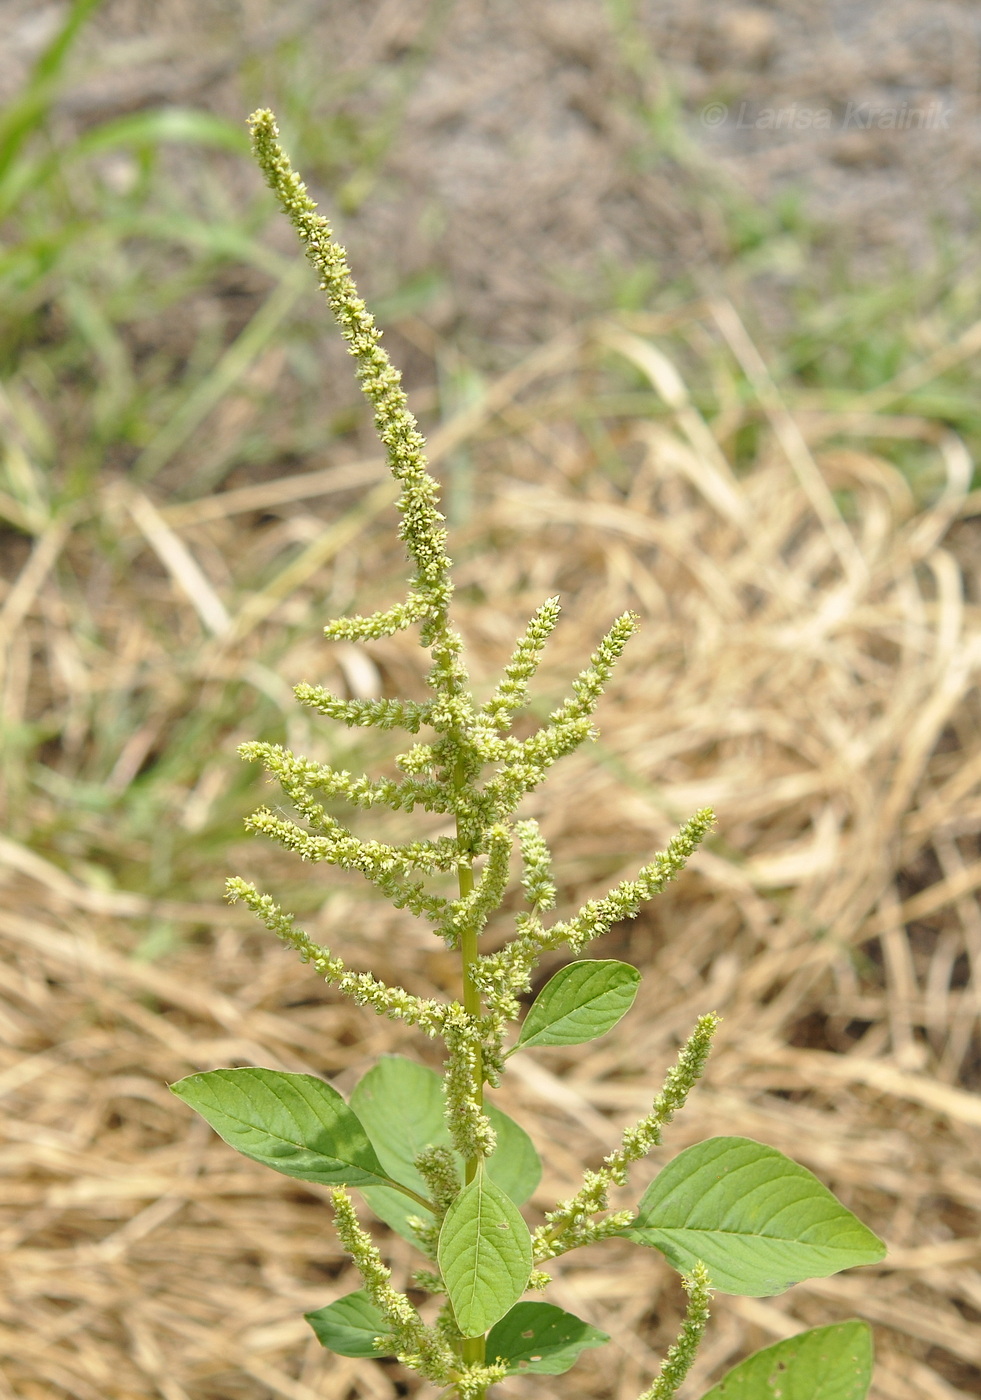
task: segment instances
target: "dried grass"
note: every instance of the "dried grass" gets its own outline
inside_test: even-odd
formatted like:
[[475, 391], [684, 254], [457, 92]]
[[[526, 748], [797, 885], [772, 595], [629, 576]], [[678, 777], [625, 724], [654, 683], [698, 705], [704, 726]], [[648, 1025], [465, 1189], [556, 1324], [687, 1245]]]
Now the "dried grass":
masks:
[[[563, 1194], [639, 1112], [697, 1012], [717, 1008], [726, 1018], [708, 1076], [669, 1138], [670, 1152], [715, 1132], [755, 1135], [810, 1166], [890, 1242], [887, 1264], [762, 1300], [716, 1299], [713, 1337], [684, 1394], [689, 1400], [745, 1351], [818, 1323], [859, 1314], [877, 1325], [876, 1400], [981, 1395], [979, 1316], [981, 910], [978, 550], [968, 456], [954, 434], [856, 402], [852, 414], [785, 406], [731, 306], [719, 302], [660, 321], [599, 325], [551, 343], [445, 430], [440, 449], [452, 500], [471, 480], [471, 513], [455, 529], [461, 621], [478, 681], [489, 680], [525, 615], [556, 590], [566, 609], [538, 689], [549, 706], [612, 616], [633, 606], [645, 622], [601, 710], [602, 741], [558, 768], [534, 807], [558, 853], [562, 901], [583, 898], [634, 868], [697, 805], [716, 807], [718, 832], [681, 882], [601, 949], [637, 962], [645, 978], [627, 1023], [591, 1048], [517, 1056], [502, 1099], [549, 1154], [538, 1207]], [[238, 1159], [164, 1088], [190, 1069], [249, 1062], [331, 1075], [345, 1089], [382, 1049], [431, 1048], [341, 1002], [218, 897], [226, 852], [167, 901], [115, 888], [21, 843], [16, 811], [2, 861], [0, 1091], [4, 1096], [0, 1398], [380, 1400], [412, 1388], [395, 1364], [330, 1358], [299, 1316], [354, 1286], [318, 1192]], [[88, 504], [129, 564], [127, 578], [105, 586], [89, 513], [44, 529], [2, 599], [5, 721], [45, 721], [52, 769], [80, 769], [108, 710], [131, 717], [106, 783], [121, 796], [178, 741], [188, 711], [215, 703], [242, 677], [281, 707], [291, 744], [335, 747], [292, 710], [282, 679], [324, 679], [358, 693], [417, 689], [422, 660], [401, 640], [326, 652], [310, 623], [338, 606], [393, 598], [399, 572], [388, 500], [372, 462], [292, 484], [249, 485], [192, 508], [111, 486]], [[516, 1383], [518, 1395], [632, 1398], [648, 1381], [681, 1313], [678, 1283], [654, 1252], [606, 1244], [560, 1267], [553, 1297], [615, 1337], [561, 1382]], [[347, 884], [297, 883], [315, 936], [418, 991], [446, 993], [453, 965], [429, 937]], [[188, 834], [208, 830], [248, 714], [228, 719], [218, 752], [197, 751], [195, 786], [170, 778], [172, 826]], [[671, 410], [650, 419], [589, 417], [611, 353], [632, 360]], [[917, 436], [935, 452], [946, 483], [933, 505], [918, 507], [902, 475], [867, 444]], [[709, 427], [668, 355], [690, 362], [701, 345], [728, 401]], [[227, 861], [284, 889], [298, 874], [258, 843], [239, 844]], [[133, 951], [160, 919], [185, 929], [187, 938], [155, 962]], [[89, 815], [87, 828], [138, 871], [148, 851]], [[412, 1267], [406, 1245], [387, 1239], [397, 1283]], [[747, 425], [756, 433], [752, 459], [731, 465]]]

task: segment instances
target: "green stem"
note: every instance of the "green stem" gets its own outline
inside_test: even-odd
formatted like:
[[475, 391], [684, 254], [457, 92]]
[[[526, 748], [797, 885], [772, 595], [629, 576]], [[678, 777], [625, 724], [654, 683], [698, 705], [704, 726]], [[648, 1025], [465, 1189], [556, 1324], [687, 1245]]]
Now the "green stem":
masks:
[[[465, 1011], [477, 1020], [482, 1016], [482, 1005], [480, 993], [472, 979], [471, 970], [476, 964], [478, 955], [478, 935], [475, 927], [467, 927], [462, 931], [461, 940], [463, 1003]], [[459, 889], [461, 898], [470, 894], [474, 887], [472, 860], [458, 866]], [[481, 1050], [479, 1045], [476, 1050], [475, 1099], [478, 1108], [483, 1109], [483, 1071]], [[468, 1184], [476, 1175], [479, 1166], [480, 1158], [476, 1156], [467, 1160], [465, 1180]]]
[[467, 1364], [483, 1364], [485, 1357], [485, 1335], [472, 1338], [464, 1338], [462, 1346], [462, 1360]]
[[[475, 927], [467, 927], [462, 931], [461, 945], [463, 999], [464, 1008], [469, 1015], [479, 1019], [482, 1013], [481, 993], [472, 980], [471, 971], [476, 962], [478, 954], [478, 935]], [[485, 1359], [485, 1336], [463, 1339], [462, 1358], [465, 1363], [482, 1364]], [[464, 898], [474, 889], [473, 858], [467, 858], [458, 864], [459, 897]], [[475, 1100], [479, 1108], [483, 1109], [483, 1071], [481, 1050], [478, 1045], [476, 1053]], [[465, 1182], [470, 1183], [475, 1177], [480, 1165], [479, 1155], [465, 1160]], [[459, 842], [459, 820], [457, 826], [457, 838]]]

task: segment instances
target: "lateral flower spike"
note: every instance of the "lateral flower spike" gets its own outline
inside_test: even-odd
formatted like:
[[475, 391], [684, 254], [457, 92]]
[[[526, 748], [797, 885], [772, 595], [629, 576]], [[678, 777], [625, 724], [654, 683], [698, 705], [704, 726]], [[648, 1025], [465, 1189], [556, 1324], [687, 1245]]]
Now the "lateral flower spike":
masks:
[[419, 998], [400, 988], [389, 987], [368, 973], [356, 973], [347, 969], [343, 961], [316, 943], [294, 924], [293, 919], [267, 894], [261, 893], [250, 883], [237, 876], [226, 880], [226, 898], [233, 903], [240, 899], [259, 917], [266, 927], [300, 955], [301, 961], [311, 964], [320, 975], [359, 1005], [370, 1005], [379, 1014], [420, 1027], [432, 1038], [441, 1034], [448, 1008], [441, 1002]]
[[621, 615], [614, 623], [591, 658], [589, 666], [582, 671], [573, 683], [573, 696], [565, 701], [549, 718], [551, 723], [558, 725], [570, 720], [587, 716], [592, 714], [617, 662], [622, 655], [627, 643], [639, 626], [639, 618], [636, 613], [628, 612]]
[[704, 1334], [710, 1315], [711, 1292], [708, 1273], [702, 1262], [695, 1263], [691, 1276], [684, 1277], [682, 1281], [688, 1297], [688, 1305], [677, 1341], [669, 1348], [658, 1376], [650, 1387], [640, 1396], [638, 1400], [672, 1400], [688, 1374]]
[[441, 1220], [446, 1211], [459, 1191], [459, 1182], [455, 1160], [449, 1149], [441, 1146], [430, 1146], [415, 1158], [414, 1165], [426, 1181], [437, 1218]]
[[426, 617], [428, 610], [428, 599], [424, 594], [410, 593], [406, 601], [395, 605], [390, 609], [366, 616], [356, 615], [333, 620], [326, 625], [324, 632], [327, 639], [350, 641], [379, 640], [405, 630]]
[[633, 1127], [624, 1130], [620, 1148], [603, 1160], [612, 1182], [618, 1185], [626, 1184], [628, 1164], [643, 1159], [662, 1139], [662, 1130], [684, 1106], [696, 1082], [702, 1075], [711, 1050], [713, 1039], [721, 1020], [717, 1013], [708, 1013], [698, 1018], [695, 1029], [682, 1048], [675, 1065], [669, 1072], [649, 1114]]
[[585, 1171], [580, 1191], [546, 1214], [547, 1224], [535, 1232], [535, 1260], [549, 1259], [601, 1238], [615, 1235], [633, 1219], [633, 1212], [619, 1212], [599, 1222], [592, 1220], [596, 1214], [607, 1209], [609, 1188], [626, 1184], [629, 1165], [644, 1158], [662, 1140], [662, 1130], [684, 1105], [690, 1092], [703, 1073], [721, 1017], [711, 1012], [700, 1017], [693, 1032], [682, 1048], [675, 1064], [668, 1073], [649, 1114], [623, 1132], [620, 1147], [606, 1157], [599, 1171]]
[[383, 729], [401, 728], [411, 733], [418, 733], [419, 727], [429, 719], [430, 706], [399, 699], [363, 699], [345, 700], [333, 695], [323, 687], [300, 683], [293, 688], [297, 700], [325, 716], [339, 721], [349, 726], [376, 727]]
[[523, 866], [521, 881], [527, 900], [536, 911], [545, 911], [555, 906], [556, 887], [552, 877], [551, 853], [535, 819], [529, 819], [515, 823], [515, 831], [519, 841]]
[[549, 717], [545, 725], [524, 742], [511, 738], [502, 741], [499, 754], [503, 761], [500, 773], [486, 785], [499, 817], [513, 812], [523, 796], [541, 783], [550, 767], [595, 734], [590, 718], [617, 661], [638, 625], [637, 614], [627, 613], [617, 619], [591, 658], [590, 663], [573, 682], [572, 693]]
[[621, 882], [602, 899], [588, 902], [569, 921], [560, 921], [546, 929], [536, 917], [517, 916], [515, 936], [499, 953], [481, 956], [477, 974], [483, 986], [509, 987], [521, 992], [529, 990], [531, 972], [545, 953], [567, 946], [578, 955], [590, 941], [603, 935], [623, 919], [635, 917], [645, 903], [662, 891], [669, 882], [678, 876], [713, 824], [715, 816], [709, 808], [693, 814], [664, 850], [642, 868], [635, 879]]
[[481, 1047], [478, 1030], [458, 1002], [449, 1009], [441, 1031], [448, 1052], [444, 1073], [443, 1088], [445, 1104], [445, 1118], [454, 1148], [466, 1160], [489, 1157], [496, 1149], [496, 1136], [489, 1119], [482, 1110], [480, 1087], [482, 1078]]
[[400, 1357], [418, 1358], [427, 1375], [439, 1383], [445, 1383], [456, 1364], [456, 1358], [435, 1330], [426, 1326], [406, 1296], [390, 1285], [391, 1272], [383, 1263], [379, 1252], [371, 1237], [360, 1226], [351, 1199], [343, 1188], [337, 1187], [330, 1190], [338, 1235], [350, 1255], [362, 1278], [367, 1293], [389, 1326]]
[[446, 811], [446, 796], [443, 787], [431, 781], [372, 779], [364, 774], [354, 777], [349, 772], [297, 756], [281, 745], [254, 741], [240, 744], [237, 751], [244, 760], [261, 762], [268, 772], [276, 777], [284, 792], [310, 820], [309, 792], [315, 791], [326, 798], [343, 797], [353, 805], [368, 809], [380, 804], [394, 810], [410, 811], [417, 805], [423, 805], [427, 810]]
[[527, 700], [529, 683], [537, 670], [542, 652], [556, 625], [560, 614], [558, 596], [546, 600], [532, 617], [524, 634], [518, 641], [493, 696], [482, 706], [482, 712], [496, 728], [507, 729], [514, 715]]

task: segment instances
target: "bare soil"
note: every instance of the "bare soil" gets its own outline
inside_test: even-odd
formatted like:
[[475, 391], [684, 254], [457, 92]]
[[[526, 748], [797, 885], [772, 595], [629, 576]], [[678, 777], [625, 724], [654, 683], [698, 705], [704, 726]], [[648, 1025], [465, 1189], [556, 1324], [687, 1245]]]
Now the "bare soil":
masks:
[[[206, 106], [240, 121], [250, 105], [273, 97], [287, 67], [308, 110], [344, 113], [369, 127], [392, 112], [393, 132], [359, 209], [338, 218], [360, 271], [374, 293], [436, 268], [443, 288], [426, 319], [472, 346], [512, 347], [545, 338], [573, 316], [608, 305], [625, 269], [648, 267], [652, 292], [681, 275], [717, 270], [732, 256], [732, 234], [721, 211], [733, 197], [765, 208], [792, 189], [828, 256], [842, 249], [871, 282], [901, 261], [923, 265], [942, 246], [964, 249], [976, 232], [981, 121], [981, 16], [970, 0], [743, 5], [707, 0], [639, 0], [635, 28], [614, 25], [603, 0], [455, 0], [384, 0], [380, 3], [188, 3], [108, 0], [86, 40], [86, 60], [60, 106], [67, 124], [83, 124], [166, 100]], [[6, 58], [0, 82], [10, 92], [59, 10], [7, 0], [0, 14]], [[343, 158], [335, 141], [310, 168], [311, 185], [335, 212]], [[776, 282], [805, 274], [791, 253]]]

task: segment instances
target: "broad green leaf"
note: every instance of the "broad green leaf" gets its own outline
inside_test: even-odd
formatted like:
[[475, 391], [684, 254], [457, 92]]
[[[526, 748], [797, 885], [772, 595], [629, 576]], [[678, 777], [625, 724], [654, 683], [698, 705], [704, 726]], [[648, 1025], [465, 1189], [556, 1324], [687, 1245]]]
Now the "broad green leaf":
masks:
[[291, 1177], [323, 1184], [359, 1186], [383, 1183], [389, 1179], [359, 1119], [333, 1087], [314, 1076], [255, 1068], [221, 1069], [192, 1075], [171, 1086], [172, 1091], [202, 1115], [223, 1139], [245, 1155]]
[[541, 1180], [542, 1166], [540, 1158], [529, 1136], [517, 1122], [492, 1104], [485, 1104], [485, 1110], [497, 1137], [497, 1149], [486, 1161], [486, 1171], [491, 1180], [506, 1193], [516, 1205], [522, 1205], [533, 1193]]
[[642, 1198], [635, 1222], [622, 1233], [636, 1242], [657, 1247], [677, 1269], [688, 1274], [699, 1259], [707, 1266], [713, 1287], [723, 1292], [751, 1296], [769, 1296], [781, 1293], [803, 1279], [825, 1277], [848, 1267], [876, 1262], [884, 1257], [885, 1247], [812, 1173], [770, 1147], [742, 1137], [717, 1137], [683, 1151], [653, 1181]]
[[872, 1376], [873, 1352], [871, 1329], [866, 1322], [853, 1320], [845, 1323], [811, 1329], [758, 1352], [731, 1370], [702, 1400], [866, 1400]]
[[391, 1351], [375, 1346], [375, 1338], [386, 1335], [388, 1329], [385, 1319], [364, 1290], [357, 1290], [320, 1309], [304, 1314], [322, 1345], [340, 1355], [362, 1358], [391, 1355]]
[[531, 1372], [552, 1375], [562, 1374], [571, 1368], [583, 1350], [601, 1345], [610, 1340], [609, 1335], [595, 1328], [556, 1306], [541, 1302], [519, 1302], [492, 1328], [487, 1338], [486, 1355], [489, 1364], [499, 1359], [507, 1362], [510, 1375]]
[[461, 1332], [468, 1337], [481, 1335], [508, 1312], [527, 1287], [533, 1262], [531, 1237], [525, 1222], [508, 1196], [491, 1180], [485, 1170], [480, 1170], [474, 1180], [464, 1187], [447, 1212], [440, 1231], [437, 1253], [438, 1264]]
[[[428, 1186], [413, 1164], [416, 1156], [428, 1145], [452, 1146], [444, 1115], [441, 1078], [428, 1067], [402, 1056], [384, 1056], [365, 1074], [352, 1091], [350, 1101], [389, 1177], [428, 1197]], [[486, 1162], [487, 1175], [517, 1204], [522, 1204], [535, 1191], [541, 1176], [541, 1162], [529, 1136], [515, 1121], [491, 1104], [485, 1109], [498, 1137], [498, 1149]], [[363, 1193], [374, 1212], [404, 1238], [416, 1243], [408, 1218], [421, 1212], [409, 1199], [388, 1188], [370, 1188]]]
[[413, 1164], [420, 1152], [430, 1145], [451, 1146], [444, 1116], [444, 1104], [440, 1077], [427, 1067], [405, 1057], [385, 1055], [361, 1078], [351, 1091], [350, 1102], [387, 1173], [394, 1179], [426, 1196], [429, 1188]]
[[616, 960], [586, 960], [568, 965], [553, 976], [539, 994], [527, 1013], [515, 1049], [533, 1046], [554, 1046], [584, 1043], [604, 1034], [615, 1026], [632, 1005], [641, 979], [636, 968]]

